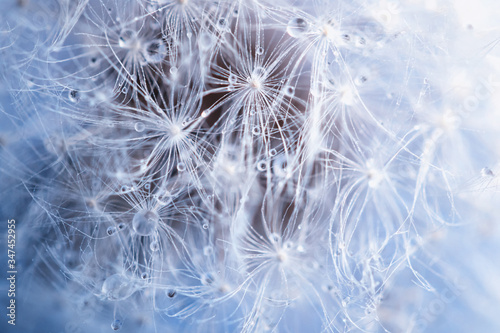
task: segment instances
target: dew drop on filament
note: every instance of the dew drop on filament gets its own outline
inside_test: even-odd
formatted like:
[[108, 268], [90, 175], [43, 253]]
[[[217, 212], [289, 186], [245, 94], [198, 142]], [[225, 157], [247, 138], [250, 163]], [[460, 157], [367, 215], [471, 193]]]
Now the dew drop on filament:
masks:
[[308, 25], [306, 21], [304, 19], [300, 18], [292, 18], [288, 23], [287, 27], [287, 31], [290, 36], [295, 38], [299, 38], [307, 32]]
[[136, 234], [143, 236], [149, 236], [153, 234], [156, 230], [159, 222], [159, 217], [157, 213], [153, 211], [149, 210], [141, 210], [134, 215], [132, 222], [132, 226]]

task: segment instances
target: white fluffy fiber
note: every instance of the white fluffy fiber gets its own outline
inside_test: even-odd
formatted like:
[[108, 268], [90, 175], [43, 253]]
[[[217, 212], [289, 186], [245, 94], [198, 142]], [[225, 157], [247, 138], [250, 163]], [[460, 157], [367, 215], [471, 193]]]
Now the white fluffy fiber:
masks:
[[500, 330], [500, 228], [499, 166], [500, 146], [500, 52], [499, 5], [496, 1], [186, 0], [2, 0], [0, 18], [0, 192], [2, 219], [17, 219], [19, 280], [18, 329], [23, 332], [251, 332], [492, 332]]

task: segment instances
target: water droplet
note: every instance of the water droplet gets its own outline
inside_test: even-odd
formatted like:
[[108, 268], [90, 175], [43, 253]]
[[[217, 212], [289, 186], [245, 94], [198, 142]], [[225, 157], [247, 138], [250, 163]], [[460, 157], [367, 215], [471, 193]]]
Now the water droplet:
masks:
[[76, 90], [70, 90], [68, 94], [69, 100], [74, 103], [75, 103], [79, 102], [80, 98], [80, 93]]
[[202, 112], [201, 115], [202, 118], [206, 118], [208, 117], [210, 113], [206, 110]]
[[180, 172], [184, 172], [186, 170], [186, 166], [185, 163], [181, 162], [180, 161], [177, 165], [177, 170]]
[[126, 228], [126, 224], [124, 223], [119, 223], [118, 226], [118, 230], [120, 231], [125, 229]]
[[169, 71], [170, 71], [171, 75], [175, 76], [175, 74], [176, 76], [178, 72], [178, 68], [174, 66], [172, 66]]
[[167, 296], [170, 298], [172, 298], [176, 296], [176, 291], [174, 290], [168, 290], [167, 292]]
[[98, 58], [96, 56], [92, 56], [89, 60], [89, 65], [92, 67], [96, 67], [99, 63]]
[[366, 41], [365, 38], [361, 37], [362, 36], [357, 36], [356, 41], [356, 45], [359, 47], [364, 47], [366, 45]]
[[281, 240], [281, 236], [279, 234], [275, 233], [271, 233], [269, 236], [270, 241], [275, 244], [279, 243]]
[[253, 126], [252, 133], [255, 136], [257, 136], [261, 134], [261, 130], [259, 126], [255, 126], [254, 128]]
[[212, 35], [206, 32], [204, 32], [199, 35], [199, 37], [198, 42], [200, 50], [205, 51], [209, 50], [212, 47], [213, 43], [213, 39]]
[[126, 185], [122, 185], [124, 186], [121, 186], [120, 191], [123, 193], [127, 192], [129, 189], [130, 188]]
[[287, 176], [288, 172], [288, 162], [285, 154], [281, 154], [283, 155], [278, 156], [273, 163], [273, 170], [275, 174], [279, 177], [283, 177]]
[[162, 62], [165, 58], [167, 55], [167, 48], [166, 46], [161, 39], [157, 39], [159, 40], [154, 40], [149, 42], [144, 45], [145, 52], [144, 57], [147, 63], [155, 63]]
[[128, 278], [120, 274], [115, 274], [108, 277], [104, 282], [101, 290], [108, 300], [114, 301], [118, 301], [123, 300], [127, 298], [133, 294], [135, 290], [134, 289]]
[[112, 330], [116, 331], [121, 329], [122, 325], [122, 321], [117, 319], [113, 321], [111, 325]]
[[488, 168], [486, 167], [482, 169], [481, 172], [482, 177], [493, 177], [495, 176], [493, 172], [490, 168]]
[[276, 155], [277, 153], [276, 149], [271, 149], [269, 152], [269, 156], [271, 156], [271, 157]]
[[116, 228], [114, 227], [108, 227], [106, 233], [107, 231], [107, 234], [111, 236], [112, 235], [115, 233], [116, 233]]
[[334, 286], [331, 284], [325, 284], [327, 285], [323, 285], [322, 289], [326, 292], [332, 292], [334, 290]]
[[141, 279], [145, 280], [149, 278], [149, 274], [145, 272], [144, 271], [141, 275]]
[[262, 55], [264, 52], [264, 48], [262, 47], [258, 47], [256, 50], [256, 54], [258, 55]]
[[285, 89], [285, 94], [290, 97], [294, 96], [295, 90], [296, 89], [292, 86], [286, 86]]
[[206, 246], [203, 248], [203, 252], [205, 256], [209, 256], [213, 254], [213, 247], [211, 246]]
[[211, 285], [214, 283], [214, 277], [209, 273], [205, 274], [204, 273], [201, 277], [201, 283], [206, 286]]
[[295, 38], [299, 38], [300, 37], [305, 33], [307, 32], [308, 26], [307, 22], [304, 19], [300, 18], [292, 18], [288, 23], [287, 27], [287, 31], [290, 36]]
[[202, 226], [203, 229], [207, 230], [209, 228], [209, 224], [208, 223], [204, 223]]
[[257, 166], [257, 170], [261, 172], [266, 171], [267, 167], [267, 162], [263, 160], [262, 160], [258, 162]]
[[360, 86], [364, 84], [368, 80], [366, 76], [362, 75], [361, 75], [357, 77], [356, 77], [354, 81], [354, 83], [358, 86]]
[[153, 234], [156, 230], [159, 222], [159, 217], [157, 213], [153, 211], [149, 210], [141, 210], [135, 214], [132, 221], [132, 225], [134, 230], [138, 235], [145, 236], [149, 236]]
[[228, 82], [231, 84], [235, 84], [237, 81], [237, 76], [235, 74], [231, 73], [228, 78]]
[[147, 191], [148, 190], [151, 188], [151, 184], [149, 183], [148, 183], [144, 185], [144, 187]]
[[226, 19], [222, 18], [218, 20], [217, 25], [220, 30], [222, 30], [226, 28], [227, 24], [227, 23]]
[[158, 241], [155, 241], [151, 242], [149, 246], [151, 251], [154, 252], [158, 251], [160, 247]]
[[135, 131], [139, 132], [143, 132], [145, 130], [145, 126], [144, 123], [140, 122], [136, 122], [134, 126]]
[[122, 30], [119, 36], [118, 45], [123, 48], [129, 48], [135, 41], [137, 35], [135, 31], [128, 29]]

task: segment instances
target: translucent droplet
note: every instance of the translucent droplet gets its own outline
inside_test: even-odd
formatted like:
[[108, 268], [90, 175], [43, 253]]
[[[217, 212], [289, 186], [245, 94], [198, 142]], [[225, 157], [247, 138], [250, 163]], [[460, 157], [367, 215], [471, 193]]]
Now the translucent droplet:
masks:
[[334, 286], [331, 284], [325, 284], [327, 285], [323, 285], [322, 288], [325, 292], [332, 292], [334, 290]]
[[210, 49], [212, 47], [213, 43], [213, 39], [212, 35], [206, 32], [204, 32], [199, 35], [199, 37], [198, 42], [200, 50], [206, 51]]
[[482, 169], [481, 172], [482, 177], [493, 177], [495, 176], [493, 172], [490, 168], [488, 168], [486, 167]]
[[162, 62], [165, 58], [167, 55], [167, 48], [166, 46], [161, 39], [157, 39], [159, 40], [154, 40], [149, 42], [144, 45], [145, 53], [144, 55], [146, 62], [151, 63], [155, 63]]
[[180, 161], [177, 165], [177, 170], [180, 172], [184, 172], [186, 170], [186, 166], [185, 163], [181, 162]]
[[273, 170], [275, 174], [279, 177], [286, 177], [288, 173], [288, 162], [285, 154], [281, 154], [283, 155], [278, 156], [273, 163]]
[[178, 68], [174, 66], [172, 66], [169, 71], [170, 71], [171, 74], [175, 76], [175, 74], [176, 76], [178, 72]]
[[149, 274], [145, 272], [144, 271], [141, 275], [141, 279], [146, 280], [149, 278]]
[[259, 126], [255, 126], [254, 128], [253, 126], [252, 133], [253, 135], [257, 136], [261, 134], [261, 130]]
[[256, 54], [258, 55], [262, 55], [264, 52], [264, 48], [262, 47], [258, 47], [256, 50]]
[[290, 36], [295, 38], [299, 38], [300, 37], [305, 33], [307, 32], [308, 26], [307, 22], [304, 19], [300, 18], [292, 18], [288, 23], [287, 27], [287, 31]]
[[126, 228], [126, 224], [124, 223], [119, 223], [118, 226], [118, 230], [120, 231], [125, 229]]
[[366, 76], [362, 75], [359, 75], [361, 76], [356, 77], [354, 81], [357, 86], [361, 86], [362, 85], [368, 80]]
[[145, 236], [149, 236], [153, 234], [156, 230], [159, 222], [159, 217], [157, 213], [153, 211], [149, 210], [142, 210], [135, 214], [132, 221], [132, 225], [134, 230], [138, 235]]
[[228, 82], [231, 84], [235, 84], [237, 81], [237, 76], [235, 74], [231, 73], [228, 78]]
[[358, 36], [357, 35], [356, 41], [356, 45], [359, 47], [364, 47], [366, 44], [366, 39], [364, 37]]
[[209, 273], [205, 274], [203, 274], [201, 278], [201, 283], [206, 286], [211, 285], [214, 283], [214, 277]]
[[118, 45], [123, 48], [129, 48], [136, 38], [136, 32], [133, 32], [135, 31], [128, 29], [124, 29], [126, 30], [122, 30], [119, 36]]
[[271, 156], [271, 157], [276, 155], [277, 153], [276, 149], [271, 149], [269, 152], [269, 156]]
[[133, 294], [135, 290], [134, 289], [128, 278], [120, 274], [115, 274], [108, 277], [104, 282], [101, 290], [108, 300], [114, 301], [118, 301], [123, 300], [127, 298]]
[[295, 90], [296, 89], [292, 86], [286, 86], [285, 89], [285, 95], [289, 96], [290, 97], [294, 96]]
[[293, 248], [294, 244], [292, 241], [287, 241], [283, 244], [283, 248], [286, 250], [291, 250]]
[[89, 59], [89, 64], [91, 67], [95, 67], [99, 64], [98, 59], [98, 58], [94, 56]]
[[207, 230], [209, 228], [209, 224], [208, 223], [204, 223], [202, 226], [203, 229]]
[[68, 97], [71, 102], [76, 103], [80, 100], [80, 93], [76, 90], [70, 90], [68, 94]]
[[151, 242], [149, 246], [151, 251], [154, 252], [158, 251], [160, 247], [158, 241], [155, 241]]
[[266, 171], [267, 167], [267, 162], [263, 160], [262, 160], [257, 163], [257, 170], [261, 172]]
[[115, 233], [116, 233], [116, 228], [114, 227], [108, 227], [106, 233], [107, 231], [107, 234], [111, 236], [112, 235]]
[[111, 325], [112, 330], [116, 331], [121, 329], [122, 325], [122, 322], [119, 320], [117, 319], [113, 321]]
[[148, 190], [151, 188], [151, 184], [149, 183], [148, 183], [144, 185], [144, 187], [147, 191]]
[[167, 295], [170, 299], [171, 298], [175, 297], [176, 293], [176, 291], [174, 290], [169, 290], [167, 291]]
[[222, 18], [218, 20], [217, 24], [218, 28], [222, 30], [226, 28], [227, 24], [227, 23], [226, 19]]
[[279, 234], [275, 233], [271, 233], [269, 236], [270, 241], [275, 244], [279, 243], [281, 240], [281, 236]]
[[139, 132], [143, 132], [145, 130], [145, 126], [144, 123], [140, 122], [136, 122], [134, 126], [135, 131]]
[[203, 248], [203, 252], [205, 256], [209, 256], [212, 255], [213, 251], [213, 247], [211, 246], [206, 246]]

